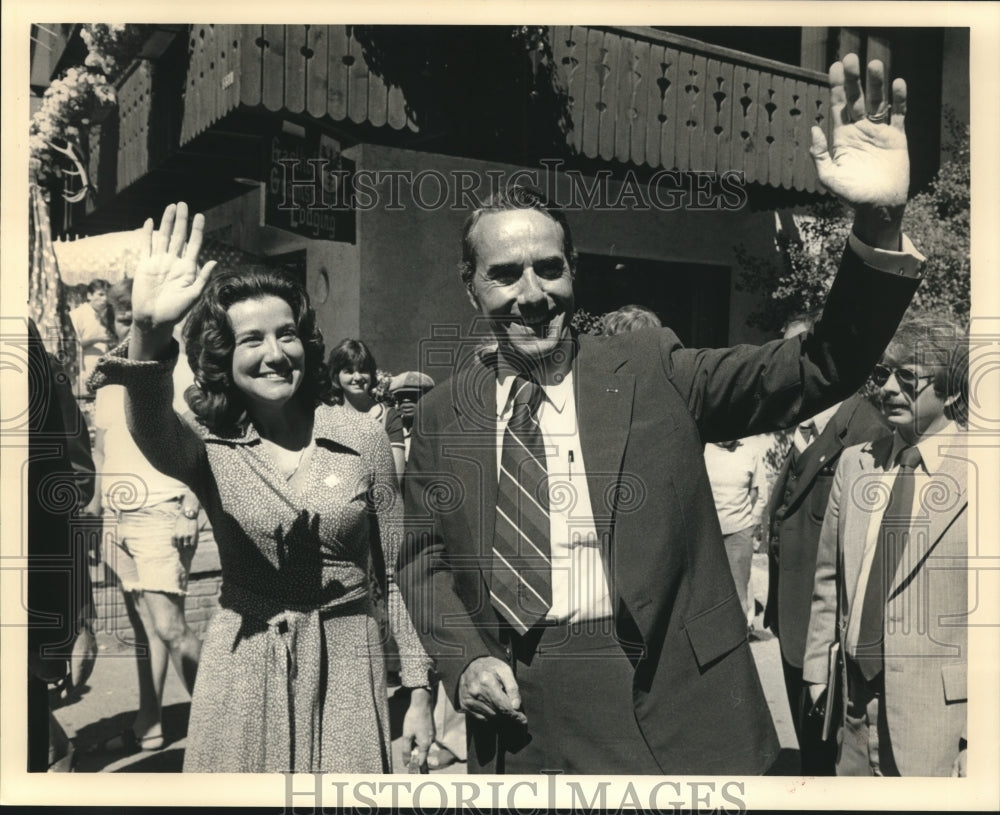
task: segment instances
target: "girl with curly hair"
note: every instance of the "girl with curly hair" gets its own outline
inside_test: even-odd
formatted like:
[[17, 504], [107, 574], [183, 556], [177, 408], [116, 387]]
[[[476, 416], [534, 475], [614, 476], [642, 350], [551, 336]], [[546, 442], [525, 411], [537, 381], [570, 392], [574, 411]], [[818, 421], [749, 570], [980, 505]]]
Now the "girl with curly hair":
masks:
[[[199, 772], [391, 772], [389, 721], [383, 648], [374, 612], [372, 573], [383, 576], [392, 630], [402, 652], [402, 682], [412, 691], [404, 725], [405, 759], [423, 762], [433, 737], [428, 676], [431, 663], [419, 643], [394, 581], [401, 506], [389, 444], [382, 430], [364, 417], [332, 408], [322, 339], [304, 289], [277, 271], [257, 267], [212, 275], [213, 262], [197, 267], [205, 220], [196, 214], [188, 237], [187, 206], [169, 205], [156, 232], [151, 219], [144, 226], [150, 250], [135, 272], [131, 342], [101, 362], [105, 381], [125, 384], [129, 427], [141, 450], [156, 467], [189, 485], [203, 504], [215, 531], [223, 578], [219, 608], [206, 634], [191, 709], [184, 770]], [[184, 340], [196, 383], [184, 394], [197, 422], [193, 428], [173, 413], [170, 372], [178, 353], [171, 331], [186, 317]]]

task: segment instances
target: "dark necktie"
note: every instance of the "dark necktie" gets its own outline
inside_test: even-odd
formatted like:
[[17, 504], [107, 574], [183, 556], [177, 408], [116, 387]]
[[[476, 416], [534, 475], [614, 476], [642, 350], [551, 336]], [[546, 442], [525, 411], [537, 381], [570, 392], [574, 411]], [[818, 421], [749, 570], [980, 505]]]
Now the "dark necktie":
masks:
[[810, 422], [804, 423], [800, 425], [800, 430], [807, 447], [817, 434], [815, 425], [811, 420]]
[[548, 611], [552, 602], [548, 485], [543, 437], [537, 420], [537, 412], [543, 395], [541, 387], [532, 380], [517, 376], [514, 383], [511, 415], [504, 435], [498, 489], [498, 498], [492, 562], [491, 595], [493, 605], [519, 633], [524, 634]]
[[814, 439], [818, 435], [814, 424], [811, 420], [797, 426], [793, 434], [792, 443], [792, 447], [800, 454], [804, 453]]
[[914, 486], [914, 471], [921, 459], [919, 451], [916, 447], [908, 447], [901, 451], [898, 458], [900, 466], [893, 484], [888, 505], [882, 519], [863, 603], [855, 658], [866, 679], [871, 680], [882, 671], [884, 660], [884, 614], [889, 589], [906, 545], [913, 508]]

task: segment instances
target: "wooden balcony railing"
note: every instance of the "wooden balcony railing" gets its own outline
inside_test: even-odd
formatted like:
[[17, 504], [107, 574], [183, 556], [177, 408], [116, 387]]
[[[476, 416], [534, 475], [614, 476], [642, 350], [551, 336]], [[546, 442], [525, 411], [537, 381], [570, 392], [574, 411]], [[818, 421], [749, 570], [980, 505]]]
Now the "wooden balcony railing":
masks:
[[[748, 182], [811, 192], [819, 187], [808, 151], [810, 125], [825, 122], [825, 75], [652, 29], [555, 26], [548, 31], [556, 64], [556, 79], [567, 95], [571, 124], [567, 137], [568, 150], [585, 158], [685, 171], [743, 171]], [[191, 25], [183, 103], [177, 109], [180, 147], [238, 108], [294, 114], [378, 128], [418, 131], [401, 90], [370, 70], [351, 28], [343, 25]], [[122, 82], [119, 93], [118, 191], [135, 181], [150, 169], [149, 142], [152, 107], [161, 103], [153, 92], [153, 65], [144, 61]]]
[[181, 144], [185, 144], [240, 104], [276, 112], [308, 115], [318, 119], [328, 116], [333, 120], [417, 130], [415, 123], [407, 116], [403, 94], [399, 87], [390, 87], [367, 67], [360, 44], [345, 25], [194, 25], [190, 34], [191, 63], [185, 88], [187, 94], [181, 131]]
[[120, 191], [146, 174], [150, 168], [150, 126], [153, 107], [153, 67], [148, 60], [140, 60], [134, 66], [117, 88], [118, 108], [119, 143], [117, 175], [117, 190]]
[[800, 190], [817, 190], [817, 179], [808, 151], [811, 125], [825, 121], [826, 75], [651, 29], [606, 29], [582, 26], [555, 26], [550, 39], [562, 82], [568, 92], [574, 126], [568, 137], [573, 150], [590, 158], [681, 170], [744, 170], [747, 181]]

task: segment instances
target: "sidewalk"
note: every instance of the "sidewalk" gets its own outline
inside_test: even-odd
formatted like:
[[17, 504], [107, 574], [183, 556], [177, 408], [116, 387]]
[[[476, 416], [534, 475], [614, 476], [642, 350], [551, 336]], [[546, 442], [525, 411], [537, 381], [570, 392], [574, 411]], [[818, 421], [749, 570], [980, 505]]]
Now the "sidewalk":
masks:
[[[163, 725], [167, 743], [164, 750], [121, 757], [87, 751], [131, 725], [138, 697], [135, 661], [131, 647], [110, 635], [98, 634], [99, 655], [92, 675], [78, 698], [55, 711], [55, 716], [75, 741], [79, 755], [77, 772], [181, 772], [190, 699], [172, 668], [168, 670], [164, 696]], [[779, 737], [782, 750], [774, 770], [778, 774], [796, 772], [797, 746], [785, 694], [777, 639], [763, 629], [760, 615], [756, 622], [757, 636], [751, 642], [751, 647]], [[394, 770], [398, 775], [408, 772], [401, 758], [401, 726], [405, 708], [401, 699], [394, 701], [394, 688], [390, 688], [390, 713]], [[755, 595], [762, 604], [766, 597], [767, 565], [766, 555], [754, 555], [752, 575]], [[466, 764], [458, 763], [431, 774], [465, 774]]]
[[[163, 727], [166, 743], [164, 749], [124, 757], [90, 751], [131, 725], [138, 703], [138, 691], [134, 650], [111, 635], [98, 633], [99, 654], [92, 674], [78, 699], [55, 710], [55, 716], [75, 743], [78, 753], [77, 772], [113, 772], [164, 773], [181, 772], [182, 768], [190, 703], [187, 693], [172, 667], [168, 668], [163, 704]], [[400, 758], [402, 751], [401, 731], [406, 701], [395, 695], [396, 687], [389, 687], [389, 703], [394, 773], [407, 774], [407, 768]], [[432, 772], [436, 774], [465, 773], [465, 765], [461, 763]]]

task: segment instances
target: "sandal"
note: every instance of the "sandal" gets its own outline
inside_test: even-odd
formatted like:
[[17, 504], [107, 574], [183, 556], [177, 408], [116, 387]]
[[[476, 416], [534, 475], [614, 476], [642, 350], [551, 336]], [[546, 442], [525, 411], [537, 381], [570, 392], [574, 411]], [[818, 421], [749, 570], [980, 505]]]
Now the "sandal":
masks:
[[163, 749], [165, 742], [163, 734], [139, 738], [130, 727], [127, 727], [120, 733], [109, 738], [102, 742], [95, 748], [94, 752], [123, 755], [131, 755], [141, 752], [155, 752]]

